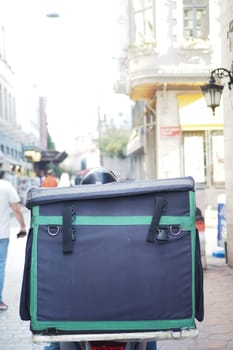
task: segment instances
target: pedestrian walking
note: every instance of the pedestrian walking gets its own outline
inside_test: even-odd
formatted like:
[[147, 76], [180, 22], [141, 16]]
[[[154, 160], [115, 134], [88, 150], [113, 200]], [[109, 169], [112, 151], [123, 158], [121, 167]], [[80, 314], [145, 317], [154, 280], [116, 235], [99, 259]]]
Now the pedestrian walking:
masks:
[[58, 183], [58, 182], [55, 176], [54, 175], [53, 170], [49, 169], [46, 176], [43, 180], [41, 184], [41, 187], [57, 187]]
[[58, 187], [70, 187], [71, 185], [70, 177], [68, 173], [64, 172], [63, 172], [60, 177], [59, 184], [58, 182]]
[[5, 171], [0, 171], [0, 310], [3, 311], [8, 309], [8, 305], [3, 301], [3, 295], [2, 297], [4, 283], [5, 271], [9, 241], [10, 231], [10, 215], [12, 211], [18, 222], [20, 226], [20, 230], [16, 237], [26, 237], [26, 228], [24, 218], [21, 209], [19, 205], [20, 199], [18, 194], [12, 184], [4, 178]]

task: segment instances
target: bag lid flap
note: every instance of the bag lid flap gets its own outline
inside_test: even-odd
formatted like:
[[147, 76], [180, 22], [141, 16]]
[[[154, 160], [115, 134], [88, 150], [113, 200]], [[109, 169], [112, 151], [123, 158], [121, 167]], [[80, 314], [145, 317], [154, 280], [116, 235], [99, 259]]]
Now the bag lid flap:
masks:
[[195, 183], [193, 177], [181, 177], [177, 178], [173, 178], [150, 180], [132, 181], [116, 182], [104, 184], [79, 185], [71, 187], [39, 188], [33, 188], [28, 191], [26, 205], [29, 210], [33, 205], [46, 204], [60, 201], [64, 201], [88, 199], [115, 197], [128, 196], [156, 192], [179, 191], [183, 191], [188, 190], [195, 191]]

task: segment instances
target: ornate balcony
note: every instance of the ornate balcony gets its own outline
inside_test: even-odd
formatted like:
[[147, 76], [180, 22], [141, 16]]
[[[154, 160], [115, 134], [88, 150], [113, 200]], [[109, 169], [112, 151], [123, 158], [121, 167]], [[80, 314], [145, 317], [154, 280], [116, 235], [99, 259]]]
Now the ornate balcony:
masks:
[[[128, 88], [131, 99], [135, 100], [148, 99], [152, 98], [156, 89], [162, 90], [166, 83], [166, 89], [171, 90], [188, 90], [199, 90], [202, 83], [207, 80], [211, 70], [209, 66], [209, 48], [197, 47], [192, 45], [187, 47], [187, 45], [176, 49], [174, 48], [168, 48], [167, 53], [159, 53], [156, 47], [138, 47], [134, 46], [129, 48], [128, 53]], [[198, 55], [194, 56], [197, 49], [198, 51]]]

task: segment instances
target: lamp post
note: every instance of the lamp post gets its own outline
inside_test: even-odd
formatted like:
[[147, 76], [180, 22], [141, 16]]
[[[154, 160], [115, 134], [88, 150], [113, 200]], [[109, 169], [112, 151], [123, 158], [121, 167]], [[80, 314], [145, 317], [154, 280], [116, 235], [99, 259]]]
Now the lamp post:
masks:
[[209, 83], [202, 86], [201, 85], [201, 89], [206, 100], [207, 106], [211, 108], [213, 112], [213, 115], [215, 115], [215, 108], [219, 106], [220, 104], [221, 96], [225, 85], [219, 84], [219, 80], [226, 78], [229, 78], [228, 84], [228, 88], [231, 89], [231, 85], [233, 84], [233, 63], [232, 61], [231, 69], [230, 71], [224, 68], [218, 68], [212, 71], [210, 76]]

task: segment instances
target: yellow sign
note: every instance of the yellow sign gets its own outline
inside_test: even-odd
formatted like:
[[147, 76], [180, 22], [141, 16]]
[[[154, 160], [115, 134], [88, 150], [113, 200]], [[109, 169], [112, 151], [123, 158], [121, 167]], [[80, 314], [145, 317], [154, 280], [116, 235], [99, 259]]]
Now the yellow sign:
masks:
[[223, 129], [223, 115], [221, 106], [216, 111], [216, 115], [213, 117], [211, 109], [207, 107], [203, 95], [198, 93], [199, 94], [179, 94], [177, 95], [179, 111], [180, 123], [182, 130], [189, 130], [218, 129]]

